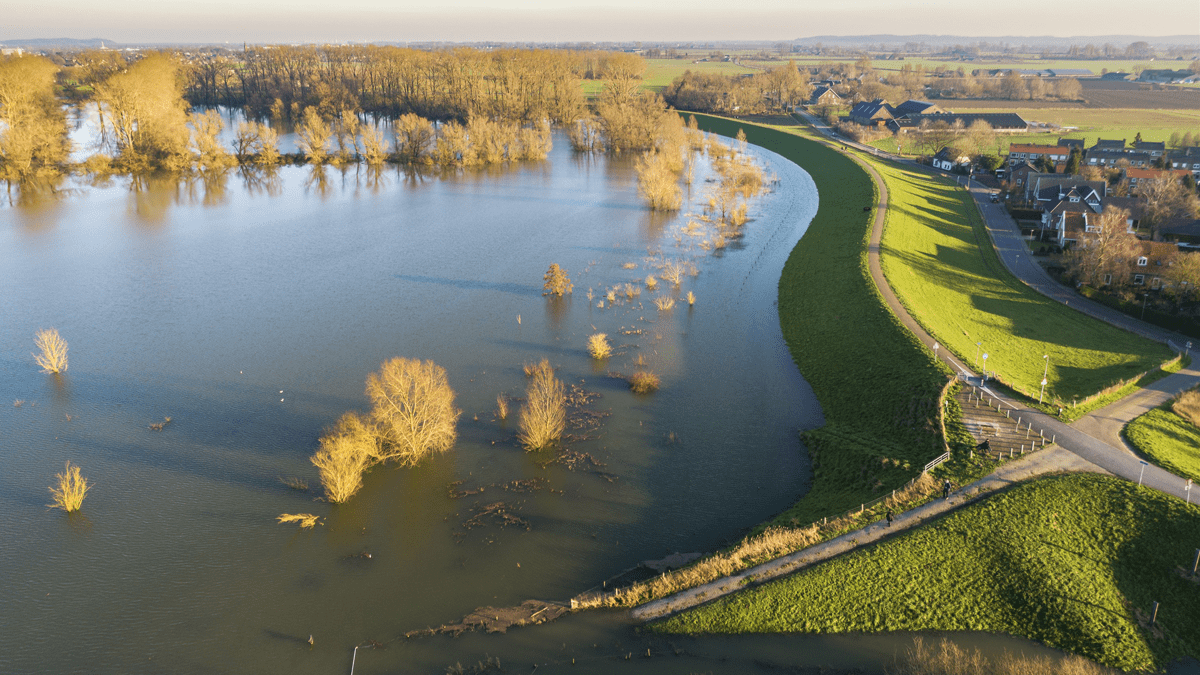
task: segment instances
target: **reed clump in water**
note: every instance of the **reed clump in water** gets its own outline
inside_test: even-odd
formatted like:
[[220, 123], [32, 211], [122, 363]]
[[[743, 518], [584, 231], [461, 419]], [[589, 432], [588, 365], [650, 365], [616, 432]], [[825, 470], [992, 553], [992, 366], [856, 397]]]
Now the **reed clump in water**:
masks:
[[1114, 675], [1118, 672], [1103, 667], [1079, 656], [1069, 655], [1060, 660], [1043, 657], [1028, 657], [1007, 652], [993, 661], [984, 656], [978, 649], [967, 650], [943, 638], [934, 646], [928, 644], [919, 636], [914, 638], [912, 646], [885, 671], [889, 675]]
[[66, 370], [68, 366], [68, 345], [55, 328], [38, 331], [35, 338], [35, 344], [40, 352], [34, 354], [35, 361], [41, 367], [44, 372], [57, 374]]
[[76, 512], [80, 509], [89, 487], [87, 479], [82, 477], [80, 467], [72, 465], [68, 460], [63, 473], [56, 474], [57, 485], [49, 488], [54, 502], [48, 506], [52, 508], [59, 508], [68, 513]]
[[508, 398], [503, 394], [499, 394], [496, 399], [497, 403], [497, 410], [496, 417], [500, 420], [507, 420], [509, 413]]
[[660, 378], [655, 374], [648, 370], [638, 370], [627, 378], [631, 389], [634, 393], [643, 394], [657, 390], [660, 385]]
[[659, 311], [667, 311], [673, 308], [675, 303], [675, 299], [665, 296], [660, 296], [654, 299], [654, 303]]
[[520, 411], [518, 440], [529, 451], [543, 450], [557, 443], [565, 430], [566, 422], [566, 398], [564, 385], [554, 375], [553, 369], [548, 360], [544, 359], [535, 367], [526, 391], [526, 402]]

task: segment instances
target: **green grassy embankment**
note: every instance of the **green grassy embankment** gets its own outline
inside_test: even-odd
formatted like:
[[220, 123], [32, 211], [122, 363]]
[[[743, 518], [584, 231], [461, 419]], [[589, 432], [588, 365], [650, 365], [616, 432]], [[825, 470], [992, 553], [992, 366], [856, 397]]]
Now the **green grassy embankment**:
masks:
[[951, 181], [887, 163], [873, 162], [889, 188], [890, 202], [881, 248], [881, 261], [887, 280], [913, 317], [966, 364], [981, 368], [981, 352], [988, 353], [987, 367], [1001, 382], [1036, 401], [1045, 366], [1042, 355], [1050, 355], [1045, 400], [1069, 407], [1076, 398], [1082, 400], [1112, 386], [1155, 370], [1175, 356], [1166, 346], [1109, 325], [1045, 297], [1019, 281], [1000, 262], [970, 196]]
[[[1200, 482], [1200, 429], [1173, 411], [1167, 405], [1152, 410], [1138, 417], [1125, 426], [1123, 434], [1136, 450], [1149, 460], [1171, 472]], [[1200, 502], [1200, 488], [1193, 487], [1192, 502]]]
[[937, 420], [937, 398], [950, 373], [890, 312], [869, 276], [866, 247], [874, 211], [862, 210], [878, 203], [873, 181], [853, 160], [821, 144], [790, 133], [740, 121], [697, 115], [701, 128], [732, 137], [743, 128], [749, 142], [767, 148], [808, 169], [820, 194], [819, 210], [786, 263], [779, 284], [779, 315], [783, 334], [799, 370], [813, 388], [824, 411], [826, 426], [803, 434], [813, 462], [814, 476], [810, 492], [776, 519], [776, 523], [806, 525], [819, 518], [834, 515], [890, 492], [918, 474], [925, 463], [942, 453], [942, 441]]
[[[1024, 484], [953, 513], [934, 523], [793, 575], [713, 602], [652, 625], [651, 629], [662, 633], [849, 632], [921, 631], [995, 631], [1024, 636], [1122, 669], [1158, 669], [1180, 656], [1200, 654], [1200, 585], [1184, 577], [1200, 537], [1200, 508], [1120, 479], [1090, 474], [1046, 479]], [[1161, 602], [1157, 628], [1147, 626], [1153, 602]]]

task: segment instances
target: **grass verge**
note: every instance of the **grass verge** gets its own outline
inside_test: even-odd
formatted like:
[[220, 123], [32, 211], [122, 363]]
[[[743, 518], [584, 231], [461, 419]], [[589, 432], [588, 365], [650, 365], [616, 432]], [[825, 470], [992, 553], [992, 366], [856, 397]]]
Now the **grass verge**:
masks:
[[[1200, 528], [1200, 508], [1120, 479], [1095, 475], [1077, 475], [1032, 481], [958, 511], [933, 524], [807, 570], [652, 624], [650, 629], [661, 633], [862, 632], [947, 630], [996, 631], [1024, 636], [1126, 670], [1160, 668], [1176, 658], [1200, 653], [1200, 598], [1195, 581], [1183, 578], [1183, 567], [1190, 564]], [[1161, 602], [1156, 627], [1149, 626], [1148, 616], [1155, 601]]]
[[[1140, 454], [1162, 468], [1195, 481], [1200, 481], [1200, 429], [1170, 409], [1169, 404], [1147, 412], [1127, 424], [1123, 431], [1124, 436]], [[1192, 501], [1200, 501], [1200, 489], [1193, 488], [1196, 492]]]
[[1050, 355], [1046, 398], [1065, 406], [1112, 386], [1141, 378], [1175, 356], [1167, 347], [1115, 327], [1046, 298], [1016, 279], [1000, 262], [970, 196], [952, 182], [895, 165], [872, 162], [888, 186], [890, 204], [881, 246], [881, 261], [887, 280], [913, 317], [966, 364], [981, 362], [982, 352], [989, 355], [985, 366], [1010, 388], [1036, 401], [1045, 365], [1042, 354]]

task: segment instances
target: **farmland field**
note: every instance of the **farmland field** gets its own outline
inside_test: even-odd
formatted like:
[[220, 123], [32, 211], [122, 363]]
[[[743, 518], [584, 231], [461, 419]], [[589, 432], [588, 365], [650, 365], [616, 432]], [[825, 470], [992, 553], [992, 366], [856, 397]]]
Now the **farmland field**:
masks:
[[693, 63], [691, 59], [646, 59], [647, 69], [643, 76], [644, 87], [659, 92], [686, 71], [734, 75], [757, 72], [754, 70], [731, 62], [705, 62]]

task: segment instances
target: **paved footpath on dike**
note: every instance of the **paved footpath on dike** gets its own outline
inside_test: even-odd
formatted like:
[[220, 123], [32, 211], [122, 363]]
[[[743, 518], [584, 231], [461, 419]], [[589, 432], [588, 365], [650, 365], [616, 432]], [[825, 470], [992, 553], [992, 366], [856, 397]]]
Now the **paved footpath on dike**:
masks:
[[[1071, 426], [988, 388], [978, 375], [943, 348], [934, 352], [965, 384], [957, 396], [965, 425], [977, 441], [992, 440], [992, 451], [1015, 453], [1023, 432], [1032, 452], [1036, 439], [1044, 438], [1053, 443], [1026, 456], [1024, 443], [1020, 455], [980, 480], [952, 492], [949, 499], [939, 499], [897, 515], [891, 527], [879, 522], [700, 586], [632, 608], [631, 617], [644, 621], [654, 620], [741, 590], [749, 584], [780, 577], [916, 526], [1012, 484], [1043, 475], [1086, 471], [1115, 474], [1184, 500], [1185, 479], [1140, 460], [1119, 435], [1125, 424], [1184, 390], [1200, 384], [1200, 369], [1186, 368], [1086, 416]], [[987, 190], [971, 189], [992, 243], [1004, 264], [1018, 279], [1050, 298], [1116, 326], [1179, 349], [1187, 338], [1138, 320], [1087, 299], [1055, 282], [1029, 255], [1016, 225], [1000, 205], [990, 205]], [[869, 274], [888, 306], [905, 327], [932, 349], [936, 342], [907, 312], [882, 274], [879, 252], [888, 203], [888, 189], [873, 166], [853, 154], [845, 153], [860, 164], [876, 184], [880, 196], [868, 245]], [[815, 130], [834, 139], [828, 146], [854, 149], [879, 157], [879, 150], [840, 137], [814, 117], [804, 114]], [[938, 172], [908, 160], [884, 155], [889, 159], [933, 174]]]

